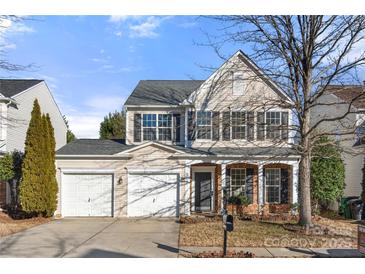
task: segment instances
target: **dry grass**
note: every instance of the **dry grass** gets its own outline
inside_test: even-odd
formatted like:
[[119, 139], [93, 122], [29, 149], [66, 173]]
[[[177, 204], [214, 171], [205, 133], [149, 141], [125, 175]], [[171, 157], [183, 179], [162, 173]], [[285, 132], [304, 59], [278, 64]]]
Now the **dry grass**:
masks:
[[[316, 226], [311, 235], [307, 235], [301, 230], [289, 230], [282, 224], [264, 222], [244, 221], [236, 219], [234, 225], [234, 231], [228, 234], [228, 245], [232, 247], [295, 247], [312, 248], [316, 247], [337, 248], [341, 248], [350, 247], [355, 248], [357, 244], [357, 226], [348, 222], [343, 221], [331, 220], [323, 218], [317, 218], [315, 221]], [[221, 246], [223, 243], [223, 230], [221, 221], [209, 222], [187, 223], [181, 224], [180, 237], [180, 246]]]
[[0, 237], [2, 237], [19, 232], [38, 225], [49, 222], [50, 220], [49, 218], [45, 218], [39, 217], [27, 219], [18, 220], [14, 220], [4, 213], [0, 211]]

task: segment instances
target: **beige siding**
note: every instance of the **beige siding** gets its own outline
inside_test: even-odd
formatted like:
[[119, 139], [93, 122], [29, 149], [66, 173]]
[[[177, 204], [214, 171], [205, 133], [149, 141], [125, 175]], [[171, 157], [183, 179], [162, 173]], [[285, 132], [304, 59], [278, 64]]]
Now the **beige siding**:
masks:
[[[57, 160], [59, 190], [61, 194], [61, 187], [62, 189], [61, 177], [62, 169], [87, 170], [94, 169], [115, 170], [114, 175], [114, 217], [127, 216], [127, 212], [128, 180], [128, 170], [143, 170], [147, 171], [156, 170], [166, 172], [177, 171], [181, 178], [180, 185], [180, 203], [184, 204], [184, 194], [187, 189], [185, 186], [184, 171], [184, 162], [176, 160], [170, 160], [169, 158], [173, 153], [157, 147], [153, 145], [131, 152], [133, 159], [125, 160]], [[61, 214], [61, 197], [59, 197], [58, 209], [56, 214]]]
[[[278, 107], [283, 104], [284, 99], [275, 91], [260, 77], [238, 56], [235, 56], [228, 61], [207, 80], [190, 99], [194, 105], [196, 110], [201, 110], [222, 112], [227, 111], [261, 111], [264, 109], [268, 110], [287, 111], [291, 110], [287, 108]], [[269, 146], [274, 144], [269, 141], [254, 141], [238, 140], [224, 141], [196, 140], [192, 143], [192, 147], [210, 147], [214, 146], [218, 147], [257, 146]], [[232, 84], [232, 72], [243, 71], [244, 83], [244, 89], [242, 95], [234, 95]], [[292, 122], [289, 116], [289, 123]], [[222, 123], [220, 121], [220, 127], [222, 127]], [[280, 144], [285, 146], [290, 144]], [[222, 114], [219, 118], [222, 119]], [[222, 133], [222, 128], [220, 130]], [[255, 123], [256, 125], [256, 116]]]
[[[362, 169], [364, 165], [364, 159], [365, 151], [363, 146], [359, 147], [354, 146], [357, 136], [349, 131], [353, 131], [356, 125], [356, 114], [353, 113], [346, 116], [344, 119], [332, 121], [325, 121], [318, 126], [317, 132], [338, 134], [335, 138], [339, 141], [339, 143], [342, 150], [342, 155], [345, 165], [345, 196], [359, 196], [361, 193]], [[313, 108], [311, 114], [311, 123], [314, 124], [322, 119], [331, 118], [335, 118], [345, 114], [348, 110], [349, 105], [345, 103], [337, 97], [331, 94], [326, 94], [317, 102], [331, 104], [331, 105], [319, 105]]]
[[44, 82], [43, 82], [14, 97], [18, 104], [16, 108], [12, 106], [8, 107], [7, 142], [7, 151], [18, 150], [24, 150], [24, 144], [33, 106], [34, 99], [38, 99], [41, 109], [43, 113], [49, 113], [55, 132], [56, 150], [65, 145], [66, 143], [66, 135], [67, 129], [60, 112], [48, 88]]

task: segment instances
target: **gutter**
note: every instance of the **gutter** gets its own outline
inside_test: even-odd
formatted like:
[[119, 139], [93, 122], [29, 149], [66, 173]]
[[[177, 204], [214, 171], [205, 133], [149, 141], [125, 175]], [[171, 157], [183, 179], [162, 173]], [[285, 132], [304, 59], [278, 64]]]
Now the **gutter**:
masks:
[[99, 160], [115, 160], [130, 159], [133, 157], [129, 154], [126, 154], [122, 155], [56, 155], [56, 160]]
[[235, 155], [199, 155], [185, 154], [183, 155], [174, 155], [170, 156], [170, 158], [179, 159], [198, 159], [211, 160], [220, 159], [224, 160], [237, 159], [241, 159], [266, 160], [270, 160], [268, 159], [277, 160], [298, 160], [300, 159], [300, 155], [282, 156], [265, 155], [255, 156]]

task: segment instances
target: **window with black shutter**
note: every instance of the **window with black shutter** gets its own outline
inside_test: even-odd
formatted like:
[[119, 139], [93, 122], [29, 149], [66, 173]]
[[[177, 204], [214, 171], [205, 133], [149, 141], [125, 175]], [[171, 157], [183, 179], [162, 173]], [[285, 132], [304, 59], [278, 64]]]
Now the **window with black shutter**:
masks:
[[179, 143], [181, 140], [181, 116], [182, 115], [174, 113], [176, 114], [173, 114], [173, 122], [174, 142]]
[[257, 140], [264, 140], [265, 138], [265, 116], [264, 112], [257, 112]]
[[254, 112], [250, 111], [251, 112], [247, 112], [247, 139], [250, 140], [254, 140]]
[[134, 142], [141, 142], [141, 114], [135, 113], [134, 116]]
[[188, 140], [190, 141], [195, 140], [195, 112], [193, 111], [189, 111], [188, 114]]
[[287, 168], [282, 168], [281, 171], [281, 181], [280, 200], [281, 204], [285, 204], [289, 203], [289, 172]]
[[217, 141], [220, 139], [219, 128], [219, 116], [220, 118], [219, 112], [213, 112], [212, 115], [212, 140]]
[[288, 112], [282, 112], [282, 140], [288, 140]]
[[229, 141], [230, 139], [230, 112], [223, 112], [222, 123], [222, 139], [225, 141]]

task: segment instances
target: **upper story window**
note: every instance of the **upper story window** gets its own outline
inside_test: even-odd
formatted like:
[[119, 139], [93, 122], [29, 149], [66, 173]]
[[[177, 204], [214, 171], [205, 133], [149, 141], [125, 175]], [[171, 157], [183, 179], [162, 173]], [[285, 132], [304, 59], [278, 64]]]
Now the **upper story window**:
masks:
[[266, 138], [269, 139], [279, 139], [281, 136], [281, 112], [267, 112], [266, 115], [266, 125], [267, 123], [266, 132]]
[[288, 140], [288, 112], [270, 111], [266, 112], [257, 112], [257, 140], [266, 140], [264, 139], [273, 140]]
[[211, 139], [212, 137], [212, 113], [209, 111], [198, 111], [197, 114], [197, 139]]
[[158, 117], [158, 128], [159, 126], [158, 132], [159, 140], [162, 141], [169, 141], [171, 140], [172, 132], [172, 119], [171, 114], [159, 114]]
[[157, 141], [155, 140], [164, 141], [171, 141], [172, 131], [172, 115], [170, 114], [143, 114], [143, 120], [142, 124], [143, 130], [143, 140], [146, 141]]
[[143, 140], [155, 141], [156, 140], [157, 132], [156, 125], [157, 127], [157, 115], [155, 114], [143, 114]]
[[246, 112], [233, 112], [231, 113], [232, 133], [232, 139], [245, 139], [246, 137]]
[[233, 72], [232, 75], [232, 83], [233, 95], [243, 95], [244, 93], [244, 81], [243, 72]]

